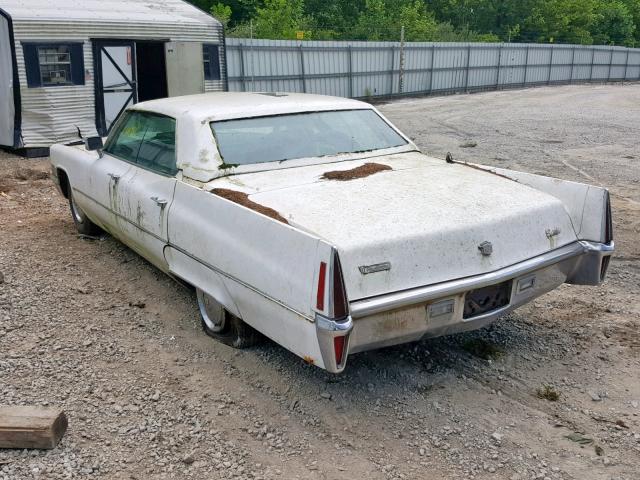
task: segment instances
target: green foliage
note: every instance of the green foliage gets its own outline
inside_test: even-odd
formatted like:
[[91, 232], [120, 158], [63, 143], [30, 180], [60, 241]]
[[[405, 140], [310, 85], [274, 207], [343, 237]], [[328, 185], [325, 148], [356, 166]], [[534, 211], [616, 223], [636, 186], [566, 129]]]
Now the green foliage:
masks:
[[297, 31], [305, 31], [305, 39], [367, 40], [398, 41], [404, 25], [406, 41], [488, 41], [543, 42], [640, 46], [640, 0], [189, 0], [201, 9], [210, 12], [228, 26], [228, 34], [232, 36], [249, 36], [252, 32], [254, 37], [294, 39]]
[[232, 10], [230, 6], [218, 3], [210, 7], [210, 12], [212, 16], [219, 20], [226, 28], [231, 18]]

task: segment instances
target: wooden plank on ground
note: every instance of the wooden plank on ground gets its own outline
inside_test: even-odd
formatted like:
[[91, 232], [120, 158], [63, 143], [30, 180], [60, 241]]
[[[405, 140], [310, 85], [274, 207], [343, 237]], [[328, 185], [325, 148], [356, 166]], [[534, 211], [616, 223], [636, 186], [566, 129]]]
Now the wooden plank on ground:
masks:
[[20, 449], [27, 448], [50, 449], [56, 446], [66, 431], [68, 423], [66, 416], [63, 411], [53, 408], [22, 406], [0, 407], [0, 448], [12, 448]]

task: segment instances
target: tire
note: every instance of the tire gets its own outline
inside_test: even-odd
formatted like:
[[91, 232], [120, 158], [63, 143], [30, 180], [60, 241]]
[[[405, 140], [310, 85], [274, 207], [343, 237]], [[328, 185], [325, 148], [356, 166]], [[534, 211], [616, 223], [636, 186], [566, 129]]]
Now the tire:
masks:
[[260, 343], [262, 338], [261, 334], [236, 316], [227, 311], [221, 304], [212, 297], [196, 287], [197, 300], [201, 318], [202, 328], [207, 335], [225, 344], [234, 348], [241, 349], [250, 347]]
[[67, 183], [68, 200], [72, 218], [78, 232], [82, 235], [95, 237], [101, 234], [102, 230], [89, 219], [79, 206], [75, 203], [71, 187], [69, 183]]

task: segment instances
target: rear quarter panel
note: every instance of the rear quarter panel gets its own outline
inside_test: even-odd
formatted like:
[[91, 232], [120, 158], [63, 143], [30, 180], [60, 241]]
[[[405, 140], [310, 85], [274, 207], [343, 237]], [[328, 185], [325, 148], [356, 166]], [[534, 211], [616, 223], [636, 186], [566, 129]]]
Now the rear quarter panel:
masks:
[[166, 255], [170, 270], [177, 276], [208, 293], [225, 305], [228, 310], [238, 315], [247, 323], [296, 354], [322, 366], [315, 328], [312, 304], [317, 257], [322, 242], [317, 238], [197, 187], [179, 181], [176, 187], [174, 201], [169, 212], [169, 248]]
[[523, 172], [478, 165], [482, 168], [510, 178], [518, 182], [558, 198], [563, 204], [571, 219], [577, 238], [583, 240], [598, 242], [605, 242], [605, 226], [608, 192], [606, 188]]

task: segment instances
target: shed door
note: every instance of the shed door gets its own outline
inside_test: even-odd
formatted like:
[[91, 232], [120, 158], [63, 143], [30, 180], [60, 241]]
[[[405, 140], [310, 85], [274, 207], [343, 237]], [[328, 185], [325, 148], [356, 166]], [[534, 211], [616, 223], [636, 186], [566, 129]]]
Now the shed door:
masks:
[[168, 42], [165, 47], [166, 51], [167, 79], [169, 96], [175, 96], [204, 93], [204, 72], [203, 47], [201, 43], [197, 42]]
[[98, 132], [103, 136], [108, 133], [114, 121], [126, 107], [137, 102], [136, 61], [135, 45], [133, 41], [112, 42], [100, 41], [94, 41], [95, 84], [96, 92], [96, 120]]

